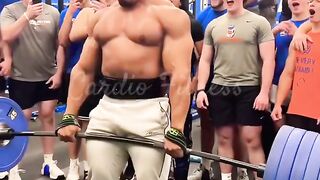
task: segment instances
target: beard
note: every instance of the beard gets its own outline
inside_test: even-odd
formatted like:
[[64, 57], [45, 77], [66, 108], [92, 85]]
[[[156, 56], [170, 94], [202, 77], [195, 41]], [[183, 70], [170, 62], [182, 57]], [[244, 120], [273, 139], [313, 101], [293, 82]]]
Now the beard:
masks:
[[137, 0], [118, 0], [119, 4], [123, 7], [125, 8], [129, 8], [134, 6], [136, 4]]

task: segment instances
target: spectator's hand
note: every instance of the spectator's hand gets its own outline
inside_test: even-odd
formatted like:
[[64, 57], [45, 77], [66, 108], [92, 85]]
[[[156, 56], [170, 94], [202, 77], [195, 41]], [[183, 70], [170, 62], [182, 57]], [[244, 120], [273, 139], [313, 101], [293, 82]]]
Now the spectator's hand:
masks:
[[166, 152], [166, 153], [175, 158], [180, 158], [184, 156], [184, 153], [180, 146], [179, 146], [176, 144], [167, 139], [165, 139], [164, 142], [164, 148]]
[[91, 2], [90, 0], [90, 7], [94, 9], [96, 11], [97, 11], [106, 7], [107, 7], [107, 4], [100, 2], [96, 0], [92, 0]]
[[56, 73], [57, 74], [55, 74], [50, 78], [49, 79], [46, 83], [47, 84], [51, 84], [49, 88], [50, 89], [56, 89], [60, 87], [61, 83], [61, 75], [60, 75]]
[[297, 32], [294, 36], [292, 42], [291, 42], [294, 48], [299, 51], [302, 52], [306, 50], [307, 50], [308, 45], [308, 41], [309, 43], [313, 43], [313, 41], [311, 37], [306, 34], [299, 32]]
[[67, 13], [71, 14], [73, 16], [76, 11], [80, 8], [81, 3], [79, 2], [77, 1], [79, 0], [71, 0], [69, 6]]
[[272, 111], [271, 116], [274, 121], [278, 121], [282, 119], [282, 109], [281, 105], [279, 106], [280, 105], [275, 105], [275, 106]]
[[209, 105], [207, 94], [203, 91], [199, 91], [201, 92], [198, 92], [196, 100], [197, 107], [203, 109], [207, 109], [207, 108]]
[[287, 30], [288, 35], [293, 36], [294, 36], [294, 35], [298, 28], [297, 27], [293, 22], [289, 21], [288, 24], [288, 28], [289, 26], [288, 32]]
[[4, 61], [0, 63], [0, 76], [9, 76], [11, 72], [12, 62], [7, 60], [4, 60]]
[[31, 20], [32, 19], [34, 19], [40, 15], [43, 11], [43, 3], [32, 4], [32, 0], [29, 0], [29, 1], [26, 12], [25, 11], [25, 15]]
[[285, 32], [288, 33], [290, 29], [290, 23], [292, 22], [288, 21], [282, 21], [282, 22], [275, 26], [273, 29], [274, 34], [277, 34], [281, 32]]
[[320, 118], [318, 118], [317, 121], [317, 125], [320, 125]]
[[269, 97], [267, 93], [262, 93], [260, 92], [258, 96], [257, 96], [253, 105], [253, 107], [255, 110], [264, 111], [268, 110], [269, 106]]
[[68, 142], [74, 142], [76, 141], [76, 137], [75, 137], [77, 133], [81, 131], [81, 130], [78, 126], [74, 125], [68, 125], [70, 126], [66, 126], [58, 130], [57, 133], [61, 141]]

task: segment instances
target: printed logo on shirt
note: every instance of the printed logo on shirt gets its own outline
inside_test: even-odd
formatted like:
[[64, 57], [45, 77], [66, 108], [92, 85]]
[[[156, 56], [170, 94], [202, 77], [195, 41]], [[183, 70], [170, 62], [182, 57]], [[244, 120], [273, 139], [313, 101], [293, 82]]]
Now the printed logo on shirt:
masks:
[[33, 19], [29, 21], [30, 24], [36, 26], [44, 25], [47, 24], [51, 24], [51, 21], [49, 20], [33, 20]]
[[280, 34], [280, 36], [284, 37], [282, 36], [287, 36], [289, 34], [285, 31], [281, 31]]
[[233, 25], [229, 25], [227, 31], [227, 37], [232, 38], [234, 37], [235, 33], [235, 26]]

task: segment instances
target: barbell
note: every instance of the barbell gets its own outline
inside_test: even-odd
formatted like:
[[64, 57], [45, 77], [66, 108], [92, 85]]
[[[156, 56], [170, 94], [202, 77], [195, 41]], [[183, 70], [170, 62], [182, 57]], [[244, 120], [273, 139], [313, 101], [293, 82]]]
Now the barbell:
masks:
[[[320, 151], [320, 138], [317, 133], [287, 126], [283, 126], [279, 131], [272, 146], [268, 160], [266, 165], [256, 165], [209, 153], [188, 149], [187, 150], [188, 154], [228, 164], [235, 166], [245, 168], [257, 172], [258, 177], [262, 177], [267, 180], [287, 180], [291, 179], [300, 180], [317, 180], [320, 172], [320, 157], [318, 154]], [[58, 136], [54, 132], [46, 131], [28, 131], [28, 124], [20, 107], [13, 101], [7, 98], [0, 98], [0, 172], [7, 171], [11, 169], [21, 161], [27, 148], [29, 136], [43, 136], [54, 137]], [[94, 133], [79, 133], [75, 136], [78, 138], [92, 139], [106, 141], [115, 141], [129, 143], [163, 149], [163, 143], [147, 139], [131, 138]]]

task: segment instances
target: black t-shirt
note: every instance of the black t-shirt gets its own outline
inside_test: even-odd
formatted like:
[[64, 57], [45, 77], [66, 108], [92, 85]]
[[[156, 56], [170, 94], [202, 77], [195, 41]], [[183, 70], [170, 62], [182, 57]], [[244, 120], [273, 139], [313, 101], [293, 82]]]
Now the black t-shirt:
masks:
[[[204, 39], [204, 35], [203, 33], [201, 24], [196, 20], [192, 17], [190, 18], [191, 22], [191, 33], [194, 44], [195, 43], [199, 41], [202, 41]], [[196, 55], [193, 50], [192, 57], [192, 66], [195, 65], [195, 64], [197, 61]]]

